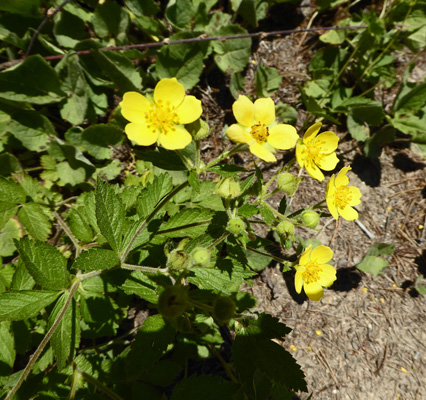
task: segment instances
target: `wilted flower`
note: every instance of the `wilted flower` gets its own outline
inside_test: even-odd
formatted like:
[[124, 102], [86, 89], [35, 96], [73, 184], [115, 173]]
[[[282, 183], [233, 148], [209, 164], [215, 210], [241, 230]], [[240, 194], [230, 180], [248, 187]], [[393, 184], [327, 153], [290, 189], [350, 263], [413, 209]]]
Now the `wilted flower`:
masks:
[[191, 123], [197, 120], [201, 115], [202, 111], [201, 102], [193, 96], [186, 96], [184, 88], [175, 78], [161, 80], [156, 86], [154, 92], [153, 99], [149, 99], [137, 92], [125, 92], [123, 99], [120, 103], [122, 115], [131, 122], [125, 126], [125, 131], [129, 139], [143, 146], [150, 146], [158, 141], [160, 145], [167, 149], [173, 150], [185, 148], [192, 140], [191, 134], [187, 131], [183, 125]]
[[330, 171], [334, 169], [339, 161], [335, 153], [337, 148], [339, 139], [336, 134], [330, 131], [323, 132], [317, 136], [322, 124], [318, 122], [311, 126], [305, 133], [303, 139], [299, 139], [296, 148], [296, 159], [301, 168], [305, 167], [309, 175], [315, 179], [321, 181], [325, 178], [321, 170]]
[[233, 113], [238, 123], [230, 126], [226, 131], [228, 138], [235, 142], [248, 144], [250, 152], [266, 162], [275, 162], [276, 158], [273, 153], [278, 149], [282, 150], [286, 150], [294, 147], [298, 138], [296, 130], [293, 126], [286, 124], [276, 124], [275, 119], [275, 106], [273, 100], [269, 98], [264, 98], [258, 99], [253, 103], [245, 96], [240, 95], [238, 99], [233, 105]]
[[345, 175], [352, 167], [343, 167], [336, 176], [333, 174], [328, 183], [326, 189], [326, 200], [328, 208], [333, 217], [337, 220], [340, 214], [345, 219], [350, 221], [358, 218], [358, 212], [351, 206], [355, 206], [361, 203], [361, 193], [358, 187], [352, 186], [347, 186], [349, 183], [349, 178]]
[[319, 301], [323, 295], [323, 287], [330, 287], [336, 279], [336, 272], [335, 268], [326, 263], [331, 260], [333, 256], [333, 252], [329, 247], [322, 245], [312, 249], [312, 245], [310, 245], [301, 256], [299, 260], [299, 264], [296, 266], [295, 283], [295, 288], [297, 293], [301, 293], [302, 285], [306, 294], [310, 300]]

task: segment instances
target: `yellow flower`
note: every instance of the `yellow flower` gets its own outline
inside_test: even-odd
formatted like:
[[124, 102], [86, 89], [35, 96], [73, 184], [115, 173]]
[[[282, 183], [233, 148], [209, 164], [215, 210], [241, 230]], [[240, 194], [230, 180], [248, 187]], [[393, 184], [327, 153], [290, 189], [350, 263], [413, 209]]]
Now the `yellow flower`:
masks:
[[276, 124], [275, 119], [275, 106], [273, 100], [269, 98], [264, 98], [258, 99], [253, 103], [245, 96], [240, 95], [238, 99], [233, 105], [233, 113], [238, 123], [230, 126], [226, 131], [228, 138], [235, 142], [248, 144], [250, 152], [266, 162], [275, 162], [276, 158], [273, 153], [278, 149], [282, 150], [286, 150], [294, 147], [298, 138], [296, 130], [293, 126], [286, 124]]
[[333, 174], [326, 186], [326, 194], [325, 198], [327, 203], [328, 208], [333, 217], [337, 220], [340, 214], [345, 219], [349, 221], [354, 220], [358, 218], [358, 212], [351, 206], [355, 206], [361, 203], [361, 193], [358, 187], [352, 186], [347, 186], [349, 183], [349, 178], [345, 175], [352, 167], [343, 167], [336, 176]]
[[318, 122], [311, 126], [305, 133], [303, 139], [299, 139], [296, 148], [296, 159], [301, 168], [305, 167], [309, 175], [315, 179], [321, 181], [324, 179], [324, 175], [320, 169], [330, 171], [334, 169], [339, 161], [335, 153], [337, 148], [339, 139], [336, 134], [330, 131], [323, 132], [317, 136], [322, 124]]
[[167, 149], [173, 150], [185, 148], [192, 140], [191, 134], [187, 131], [183, 125], [191, 123], [195, 121], [200, 117], [202, 112], [201, 101], [192, 96], [185, 96], [185, 91], [183, 85], [178, 82], [175, 78], [160, 80], [155, 88], [152, 100], [136, 92], [128, 92], [124, 94], [123, 99], [120, 103], [122, 116], [131, 122], [125, 126], [125, 131], [129, 139], [143, 146], [150, 146], [158, 141], [160, 145]]
[[297, 293], [301, 293], [302, 285], [306, 294], [310, 300], [319, 301], [323, 294], [323, 287], [330, 287], [336, 279], [336, 272], [335, 268], [326, 263], [331, 260], [333, 256], [333, 252], [329, 247], [322, 245], [312, 249], [312, 245], [310, 245], [301, 256], [299, 260], [299, 264], [296, 266], [295, 283], [295, 288]]

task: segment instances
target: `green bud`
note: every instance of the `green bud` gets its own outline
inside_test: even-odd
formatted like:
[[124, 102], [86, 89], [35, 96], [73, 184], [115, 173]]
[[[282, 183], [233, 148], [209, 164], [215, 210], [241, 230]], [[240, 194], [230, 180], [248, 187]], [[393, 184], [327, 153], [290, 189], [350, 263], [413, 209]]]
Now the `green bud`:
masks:
[[278, 176], [277, 183], [278, 188], [290, 196], [293, 196], [297, 189], [300, 182], [301, 182], [302, 178], [297, 177], [288, 172], [284, 172]]
[[234, 235], [238, 235], [242, 233], [246, 227], [246, 225], [244, 221], [239, 217], [234, 217], [228, 221], [227, 228], [228, 231]]
[[198, 247], [193, 250], [191, 254], [193, 263], [195, 265], [203, 267], [208, 266], [208, 265], [210, 261], [210, 250], [207, 249], [202, 247]]
[[161, 315], [166, 318], [175, 318], [182, 314], [185, 310], [187, 306], [188, 302], [188, 292], [186, 288], [181, 286], [172, 286], [165, 289], [160, 295], [158, 304], [158, 308]]
[[227, 322], [234, 317], [236, 309], [235, 303], [232, 299], [228, 297], [224, 297], [220, 296], [215, 299], [213, 306], [213, 317], [218, 321], [222, 323], [226, 323]]
[[192, 123], [185, 125], [186, 129], [190, 132], [194, 139], [195, 140], [200, 140], [206, 137], [210, 134], [210, 130], [208, 125], [204, 120], [200, 119], [198, 119]]
[[320, 215], [316, 212], [312, 210], [310, 210], [303, 213], [302, 218], [304, 225], [309, 228], [313, 228], [313, 229], [317, 227], [319, 223], [320, 217]]
[[276, 228], [276, 230], [281, 237], [282, 239], [286, 240], [293, 236], [295, 231], [295, 228], [293, 224], [287, 221], [282, 221]]
[[239, 183], [235, 181], [231, 178], [223, 178], [217, 185], [215, 189], [216, 194], [220, 195], [222, 197], [230, 199], [234, 198], [240, 195], [241, 191]]
[[188, 269], [191, 265], [191, 258], [189, 254], [182, 250], [178, 248], [171, 251], [168, 256], [167, 265], [168, 268], [180, 270], [184, 269]]

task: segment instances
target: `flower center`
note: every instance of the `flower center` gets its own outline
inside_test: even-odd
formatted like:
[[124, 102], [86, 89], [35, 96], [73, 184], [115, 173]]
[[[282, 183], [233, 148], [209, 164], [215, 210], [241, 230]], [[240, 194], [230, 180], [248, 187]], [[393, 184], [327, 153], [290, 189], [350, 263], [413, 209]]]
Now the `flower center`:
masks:
[[250, 132], [252, 136], [257, 142], [257, 143], [261, 144], [266, 142], [269, 135], [269, 128], [264, 126], [264, 124], [259, 123], [257, 124], [252, 126], [251, 128], [251, 132]]
[[175, 130], [175, 125], [179, 125], [179, 119], [175, 109], [171, 106], [169, 101], [158, 100], [155, 104], [156, 105], [152, 104], [149, 110], [145, 114], [147, 123], [147, 127], [154, 132], [159, 131], [162, 133], [166, 133]]
[[352, 196], [350, 190], [347, 186], [341, 186], [336, 189], [335, 194], [335, 204], [336, 204], [338, 208], [343, 209], [352, 201]]
[[309, 261], [305, 266], [305, 267], [304, 271], [302, 275], [303, 275], [304, 282], [308, 284], [316, 282], [320, 279], [320, 268], [317, 262], [315, 261]]

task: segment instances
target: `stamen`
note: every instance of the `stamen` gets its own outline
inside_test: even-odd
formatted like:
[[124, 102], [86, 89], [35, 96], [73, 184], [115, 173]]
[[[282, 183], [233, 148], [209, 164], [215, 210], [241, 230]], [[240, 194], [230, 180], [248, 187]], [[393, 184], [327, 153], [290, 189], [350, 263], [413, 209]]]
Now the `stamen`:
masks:
[[170, 106], [170, 101], [163, 102], [160, 98], [155, 105], [151, 105], [150, 109], [145, 113], [147, 124], [148, 129], [152, 128], [152, 132], [159, 131], [162, 133], [166, 133], [170, 131], [174, 131], [176, 125], [179, 125], [179, 119], [177, 114], [174, 108]]
[[303, 273], [303, 277], [304, 281], [308, 284], [316, 282], [320, 279], [319, 272], [320, 274], [320, 269], [318, 263], [315, 261], [310, 261], [309, 263], [305, 265], [305, 269]]
[[267, 140], [268, 135], [269, 137], [269, 128], [264, 126], [264, 124], [259, 123], [257, 124], [252, 126], [251, 130], [251, 134], [254, 139], [260, 144], [265, 143]]
[[346, 186], [341, 186], [336, 189], [335, 194], [335, 204], [336, 204], [338, 208], [343, 209], [352, 201], [352, 197], [350, 191], [350, 189]]

